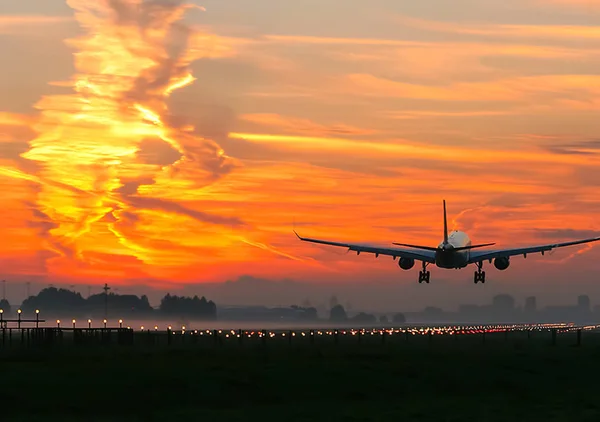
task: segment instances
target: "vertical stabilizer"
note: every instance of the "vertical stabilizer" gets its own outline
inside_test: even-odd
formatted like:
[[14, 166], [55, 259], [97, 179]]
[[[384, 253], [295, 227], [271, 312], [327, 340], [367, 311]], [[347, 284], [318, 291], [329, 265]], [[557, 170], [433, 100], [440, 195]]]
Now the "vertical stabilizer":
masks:
[[446, 202], [447, 201], [443, 200], [443, 210], [444, 216], [443, 214], [444, 222], [444, 244], [447, 244], [448, 242], [448, 232], [447, 221], [446, 206]]

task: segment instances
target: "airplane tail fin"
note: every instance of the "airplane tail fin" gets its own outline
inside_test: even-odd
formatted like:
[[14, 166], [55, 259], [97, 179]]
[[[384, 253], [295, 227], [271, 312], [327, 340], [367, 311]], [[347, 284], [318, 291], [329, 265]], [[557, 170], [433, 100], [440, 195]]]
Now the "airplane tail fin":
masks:
[[447, 219], [446, 206], [446, 202], [447, 201], [443, 200], [443, 206], [444, 230], [444, 244], [448, 244], [448, 232]]

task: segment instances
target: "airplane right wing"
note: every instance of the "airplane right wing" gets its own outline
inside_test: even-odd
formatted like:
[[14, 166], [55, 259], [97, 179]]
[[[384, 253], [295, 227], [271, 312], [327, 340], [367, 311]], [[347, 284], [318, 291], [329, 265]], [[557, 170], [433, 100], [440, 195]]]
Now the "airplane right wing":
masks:
[[430, 250], [412, 250], [404, 248], [387, 248], [364, 244], [345, 243], [316, 239], [307, 238], [301, 237], [295, 230], [294, 232], [299, 239], [303, 241], [326, 245], [348, 248], [349, 251], [354, 251], [358, 254], [362, 252], [375, 254], [375, 256], [382, 255], [391, 256], [395, 259], [398, 257], [412, 259], [429, 263], [435, 263], [435, 252]]
[[592, 238], [574, 241], [528, 247], [498, 250], [490, 250], [471, 253], [469, 261], [470, 264], [493, 259], [496, 258], [501, 258], [519, 255], [524, 255], [536, 253], [542, 253], [558, 248], [600, 241], [600, 237]]

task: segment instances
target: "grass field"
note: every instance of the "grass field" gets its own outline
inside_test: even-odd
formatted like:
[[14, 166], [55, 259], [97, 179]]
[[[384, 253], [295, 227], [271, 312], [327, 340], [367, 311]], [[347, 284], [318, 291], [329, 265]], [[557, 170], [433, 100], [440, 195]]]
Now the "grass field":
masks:
[[552, 347], [550, 333], [537, 333], [530, 339], [523, 333], [511, 333], [507, 339], [503, 333], [488, 335], [484, 344], [481, 336], [414, 338], [364, 339], [360, 344], [353, 338], [322, 342], [289, 344], [284, 340], [240, 344], [235, 341], [223, 344], [155, 346], [67, 346], [50, 350], [33, 349], [4, 351], [0, 360], [1, 421], [186, 421], [190, 420], [263, 421], [586, 421], [600, 421], [600, 403], [598, 399], [600, 374], [600, 334], [585, 331], [582, 345], [577, 348], [575, 334], [560, 334], [556, 345]]

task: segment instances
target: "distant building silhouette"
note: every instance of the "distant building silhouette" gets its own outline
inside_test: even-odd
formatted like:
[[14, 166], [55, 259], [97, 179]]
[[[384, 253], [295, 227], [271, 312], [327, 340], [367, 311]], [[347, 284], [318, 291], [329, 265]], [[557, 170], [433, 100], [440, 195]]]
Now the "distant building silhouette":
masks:
[[590, 299], [588, 295], [579, 295], [577, 301], [577, 305], [580, 310], [585, 311], [590, 311], [591, 307]]
[[537, 304], [536, 297], [534, 296], [529, 296], [531, 297], [527, 297], [525, 301], [525, 305], [524, 309], [526, 313], [535, 313], [537, 310]]
[[513, 310], [515, 305], [515, 299], [511, 295], [505, 294], [500, 294], [493, 297], [492, 305], [495, 309], [504, 311], [509, 310]]

